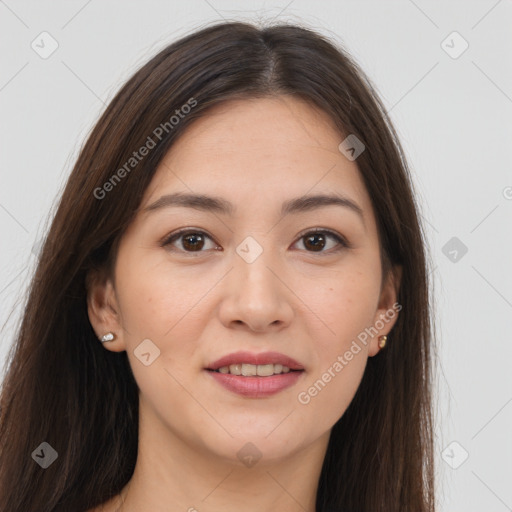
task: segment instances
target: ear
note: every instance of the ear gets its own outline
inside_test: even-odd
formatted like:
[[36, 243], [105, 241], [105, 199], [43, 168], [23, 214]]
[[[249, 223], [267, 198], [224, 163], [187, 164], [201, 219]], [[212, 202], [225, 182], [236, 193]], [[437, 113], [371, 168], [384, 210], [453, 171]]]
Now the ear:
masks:
[[126, 349], [123, 329], [114, 287], [111, 279], [103, 272], [96, 270], [91, 270], [86, 277], [87, 303], [89, 320], [99, 340], [106, 333], [111, 332], [115, 334], [115, 340], [103, 343], [103, 346], [107, 349], [114, 352], [120, 352]]
[[375, 355], [381, 350], [379, 346], [379, 340], [380, 336], [387, 335], [391, 331], [397, 320], [399, 312], [402, 308], [402, 305], [398, 304], [397, 299], [401, 281], [403, 268], [398, 265], [394, 265], [388, 272], [382, 287], [379, 299], [378, 308], [376, 311], [373, 324], [374, 329], [378, 333], [373, 336], [369, 348], [368, 354], [370, 357]]

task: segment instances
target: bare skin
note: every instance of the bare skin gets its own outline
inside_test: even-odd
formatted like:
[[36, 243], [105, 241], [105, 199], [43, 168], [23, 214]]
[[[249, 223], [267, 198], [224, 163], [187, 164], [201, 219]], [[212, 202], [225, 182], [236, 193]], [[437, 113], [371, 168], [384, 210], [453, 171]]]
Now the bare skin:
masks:
[[[279, 510], [283, 512], [314, 511], [318, 480], [332, 427], [347, 409], [360, 383], [368, 358], [379, 354], [378, 337], [391, 331], [398, 313], [367, 341], [339, 372], [332, 365], [351, 348], [358, 335], [384, 317], [395, 305], [401, 271], [382, 277], [377, 228], [372, 205], [357, 166], [337, 149], [343, 137], [324, 113], [296, 99], [284, 96], [270, 99], [229, 101], [192, 124], [166, 155], [145, 194], [139, 213], [121, 240], [113, 280], [98, 280], [88, 293], [89, 320], [98, 335], [114, 331], [117, 339], [104, 345], [105, 350], [126, 351], [140, 390], [139, 453], [134, 475], [122, 493], [93, 511], [120, 512], [183, 510], [191, 512]], [[273, 350], [294, 358], [305, 367], [296, 384], [265, 398], [247, 398], [224, 388], [205, 369], [213, 360], [240, 350], [258, 353]], [[177, 192], [217, 196], [233, 203], [232, 215], [174, 205], [147, 212], [143, 210], [162, 196]], [[282, 203], [294, 198], [321, 193], [347, 197], [361, 208], [362, 216], [349, 207], [330, 205], [280, 216]], [[142, 364], [133, 351], [147, 338], [161, 351], [150, 365]], [[263, 250], [251, 263], [235, 251], [248, 236]], [[236, 454], [250, 442], [262, 456], [249, 468]], [[186, 232], [164, 247], [159, 243], [180, 228], [205, 233], [199, 242]], [[345, 247], [324, 231], [314, 248], [311, 231], [332, 230], [350, 243]], [[307, 391], [330, 368], [331, 379], [317, 394]], [[301, 391], [310, 401], [297, 399]]]

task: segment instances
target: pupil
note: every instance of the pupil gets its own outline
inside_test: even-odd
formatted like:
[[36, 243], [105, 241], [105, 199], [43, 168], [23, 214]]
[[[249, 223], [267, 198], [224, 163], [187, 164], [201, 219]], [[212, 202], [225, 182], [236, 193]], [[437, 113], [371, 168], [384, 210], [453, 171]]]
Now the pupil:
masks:
[[318, 237], [322, 239], [322, 241], [319, 245], [318, 241], [313, 243], [312, 247], [317, 250], [321, 250], [323, 247], [324, 240], [324, 236], [321, 234], [314, 234], [307, 237], [308, 244], [310, 240], [315, 239]]
[[[185, 244], [184, 242], [185, 247], [189, 246], [191, 248], [201, 248], [201, 244], [197, 242], [198, 238], [200, 243], [202, 236], [199, 234], [192, 234], [190, 235], [186, 235], [184, 238]], [[196, 240], [191, 243], [190, 244], [190, 239]]]

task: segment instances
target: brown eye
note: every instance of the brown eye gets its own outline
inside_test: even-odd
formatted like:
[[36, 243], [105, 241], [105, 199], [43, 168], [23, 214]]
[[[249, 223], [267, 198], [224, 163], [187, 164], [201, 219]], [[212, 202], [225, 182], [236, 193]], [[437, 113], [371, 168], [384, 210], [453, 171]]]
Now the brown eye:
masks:
[[324, 234], [320, 233], [315, 233], [304, 237], [305, 242], [304, 244], [307, 248], [311, 248], [314, 251], [321, 251], [325, 247], [326, 243], [326, 238]]
[[[322, 253], [335, 252], [344, 248], [348, 248], [349, 244], [340, 236], [333, 232], [325, 230], [318, 230], [309, 232], [301, 236], [299, 240], [303, 240], [303, 244], [308, 252], [315, 252]], [[334, 240], [335, 244], [329, 244], [329, 240]], [[327, 250], [323, 250], [326, 248], [327, 246]]]
[[[203, 250], [206, 244], [207, 240], [213, 241], [211, 237], [202, 231], [194, 230], [187, 230], [185, 231], [181, 231], [170, 235], [162, 244], [162, 246], [172, 246], [172, 250], [180, 250], [184, 252], [204, 252]], [[214, 249], [218, 248], [217, 245], [213, 243], [210, 249]], [[176, 248], [175, 242], [180, 242]]]
[[187, 234], [182, 236], [182, 244], [185, 249], [194, 251], [197, 250], [201, 250], [204, 245], [204, 238], [202, 234], [197, 234]]

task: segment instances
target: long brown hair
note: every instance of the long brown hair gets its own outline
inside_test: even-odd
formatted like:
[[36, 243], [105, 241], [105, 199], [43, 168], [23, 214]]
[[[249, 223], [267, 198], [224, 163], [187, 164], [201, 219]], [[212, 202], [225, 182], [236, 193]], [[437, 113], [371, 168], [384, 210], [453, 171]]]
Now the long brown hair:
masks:
[[[4, 512], [81, 512], [106, 501], [122, 489], [134, 473], [138, 441], [138, 389], [125, 352], [117, 353], [105, 350], [96, 338], [86, 311], [87, 278], [93, 269], [112, 271], [119, 239], [133, 218], [158, 165], [180, 133], [210, 107], [233, 98], [253, 98], [284, 94], [303, 99], [327, 112], [343, 135], [355, 134], [367, 147], [356, 161], [373, 204], [380, 238], [383, 268], [401, 264], [403, 272], [397, 300], [403, 307], [388, 340], [388, 347], [377, 357], [369, 358], [360, 387], [346, 412], [333, 427], [319, 482], [316, 511], [384, 512], [397, 511], [430, 512], [434, 511], [433, 430], [431, 397], [433, 332], [424, 237], [405, 155], [383, 106], [370, 82], [343, 49], [311, 30], [288, 24], [261, 28], [245, 23], [219, 23], [202, 29], [166, 47], [133, 75], [109, 104], [86, 141], [69, 178], [44, 243], [9, 360], [0, 396], [0, 500]], [[44, 441], [57, 451], [58, 459], [45, 470], [35, 463], [31, 454]], [[146, 144], [150, 135], [157, 142], [154, 148], [131, 168], [125, 168], [134, 151]], [[195, 106], [174, 125], [169, 119], [192, 101]], [[101, 199], [102, 190], [108, 190], [108, 199]]]

